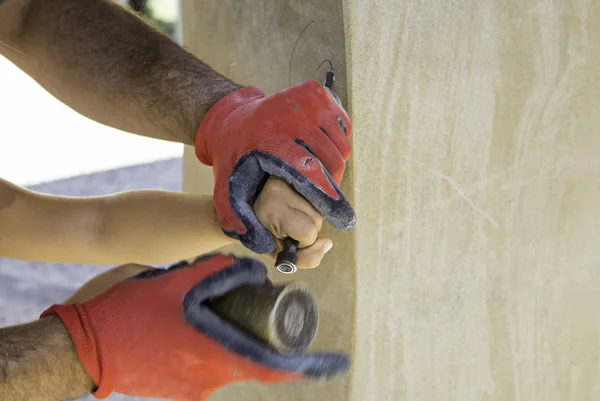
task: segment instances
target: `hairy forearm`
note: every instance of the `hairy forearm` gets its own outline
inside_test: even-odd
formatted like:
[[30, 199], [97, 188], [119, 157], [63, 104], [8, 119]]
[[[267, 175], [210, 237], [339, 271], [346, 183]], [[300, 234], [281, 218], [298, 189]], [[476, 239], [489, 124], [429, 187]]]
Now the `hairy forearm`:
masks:
[[15, 401], [60, 401], [80, 397], [92, 390], [94, 385], [79, 360], [68, 333], [58, 317], [52, 316], [34, 322], [0, 329], [0, 399]]
[[8, 0], [0, 8], [0, 25], [5, 25], [0, 31], [0, 52], [15, 63], [57, 98], [80, 113], [103, 124], [141, 135], [192, 145], [201, 120], [210, 107], [225, 95], [239, 87], [218, 74], [167, 37], [154, 29], [133, 13], [109, 0]]

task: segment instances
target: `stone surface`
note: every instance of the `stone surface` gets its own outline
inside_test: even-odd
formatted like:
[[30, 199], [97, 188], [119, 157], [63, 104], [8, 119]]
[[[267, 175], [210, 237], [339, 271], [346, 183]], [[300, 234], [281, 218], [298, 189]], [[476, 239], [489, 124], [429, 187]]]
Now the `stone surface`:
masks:
[[[350, 350], [354, 361], [353, 374], [345, 381], [319, 385], [300, 384], [276, 386], [238, 385], [219, 391], [214, 400], [309, 400], [398, 401], [411, 400], [504, 401], [508, 400], [593, 401], [600, 399], [600, 318], [596, 306], [600, 300], [600, 175], [597, 101], [600, 97], [600, 3], [587, 0], [464, 1], [328, 0], [222, 0], [218, 2], [184, 0], [184, 44], [222, 73], [240, 82], [273, 91], [288, 85], [290, 53], [298, 34], [309, 21], [315, 20], [299, 43], [292, 67], [292, 82], [318, 77], [313, 71], [322, 59], [331, 58], [340, 76], [336, 88], [350, 109], [354, 130], [354, 152], [345, 187], [356, 207], [359, 222], [353, 234], [336, 236], [334, 248], [321, 268], [301, 276], [323, 300], [322, 344]], [[184, 161], [184, 186], [199, 192], [211, 189], [194, 183], [207, 182], [209, 171], [198, 167], [189, 148]]]
[[[328, 70], [326, 65], [315, 71], [324, 59], [331, 59], [336, 71], [336, 91], [344, 102], [347, 98], [345, 90], [346, 74], [342, 5], [339, 1], [255, 0], [240, 1], [232, 0], [217, 1], [182, 1], [183, 39], [184, 46], [221, 73], [242, 84], [257, 86], [269, 93], [285, 88], [290, 84], [312, 79], [323, 81]], [[310, 286], [319, 310], [319, 327], [312, 350], [327, 349], [351, 352], [353, 339], [355, 291], [355, 266], [353, 233], [337, 234], [327, 227], [324, 232], [333, 237], [335, 245], [325, 258], [319, 270], [298, 272], [292, 277], [281, 275], [273, 267], [271, 276], [274, 281], [295, 280], [305, 282]], [[272, 386], [249, 383], [232, 385], [215, 392], [211, 400], [291, 400], [343, 400], [348, 391], [350, 376], [332, 382], [311, 384], [301, 383]], [[192, 147], [184, 150], [184, 170], [183, 187], [186, 192], [212, 193], [212, 170], [196, 161]], [[352, 165], [347, 167], [342, 187], [352, 202]], [[225, 251], [246, 255], [252, 254], [240, 246], [230, 246]]]

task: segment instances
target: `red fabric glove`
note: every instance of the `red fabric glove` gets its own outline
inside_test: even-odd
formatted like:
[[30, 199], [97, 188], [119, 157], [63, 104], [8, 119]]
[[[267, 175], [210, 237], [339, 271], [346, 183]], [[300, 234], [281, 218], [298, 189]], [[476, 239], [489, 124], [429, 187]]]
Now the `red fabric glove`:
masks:
[[217, 388], [236, 381], [258, 380], [267, 383], [296, 380], [309, 377], [328, 378], [345, 372], [350, 367], [346, 356], [330, 353], [318, 353], [290, 356], [282, 355], [246, 335], [211, 311], [206, 305], [209, 298], [222, 295], [242, 285], [261, 284], [268, 280], [266, 269], [259, 261], [224, 255], [214, 255], [200, 258], [190, 265], [184, 262], [170, 268], [150, 270], [116, 285], [109, 290], [86, 302], [69, 305], [54, 305], [43, 313], [42, 317], [57, 313], [68, 330], [82, 364], [98, 388], [92, 394], [101, 399], [115, 392], [133, 396], [185, 400], [202, 400]]
[[351, 154], [350, 137], [353, 131], [345, 110], [339, 105], [336, 97], [327, 88], [315, 81], [308, 81], [268, 96], [256, 88], [248, 87], [229, 94], [212, 107], [202, 121], [196, 139], [196, 155], [201, 162], [213, 167], [215, 181], [214, 192], [214, 201], [222, 229], [229, 236], [238, 239], [247, 247], [257, 253], [269, 253], [275, 251], [276, 243], [274, 237], [260, 224], [253, 211], [253, 202], [270, 174], [283, 178], [310, 202], [332, 226], [341, 231], [352, 230], [356, 220], [353, 209], [339, 188], [346, 162]]

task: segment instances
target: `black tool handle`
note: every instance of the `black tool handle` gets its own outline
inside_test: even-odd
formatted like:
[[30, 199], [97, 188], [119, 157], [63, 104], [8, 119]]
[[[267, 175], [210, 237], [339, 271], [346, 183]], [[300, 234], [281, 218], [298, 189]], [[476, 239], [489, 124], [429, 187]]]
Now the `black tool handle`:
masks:
[[278, 253], [275, 265], [278, 271], [284, 274], [294, 274], [297, 270], [297, 266], [298, 258], [297, 253], [299, 242], [289, 237], [284, 239], [283, 247], [282, 251]]
[[324, 82], [324, 86], [331, 90], [332, 90], [333, 84], [335, 81], [335, 75], [333, 70], [329, 70], [331, 71], [327, 72], [325, 81]]

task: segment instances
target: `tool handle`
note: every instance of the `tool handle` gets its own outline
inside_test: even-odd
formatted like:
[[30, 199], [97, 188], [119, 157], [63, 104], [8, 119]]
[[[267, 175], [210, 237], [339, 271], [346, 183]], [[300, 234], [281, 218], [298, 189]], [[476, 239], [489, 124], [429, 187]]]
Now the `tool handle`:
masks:
[[324, 82], [324, 86], [331, 90], [332, 90], [333, 84], [335, 81], [335, 74], [333, 70], [330, 70], [330, 71], [326, 73], [326, 77]]
[[284, 274], [294, 274], [297, 270], [297, 266], [298, 258], [297, 253], [299, 242], [289, 237], [286, 237], [283, 242], [283, 247], [282, 251], [278, 253], [276, 260], [275, 265], [278, 271]]
[[325, 80], [323, 84], [326, 89], [327, 87], [327, 89], [333, 97], [339, 106], [343, 108], [343, 106], [341, 100], [338, 95], [334, 92], [332, 88], [335, 81], [335, 75], [333, 69], [326, 74], [326, 76]]

